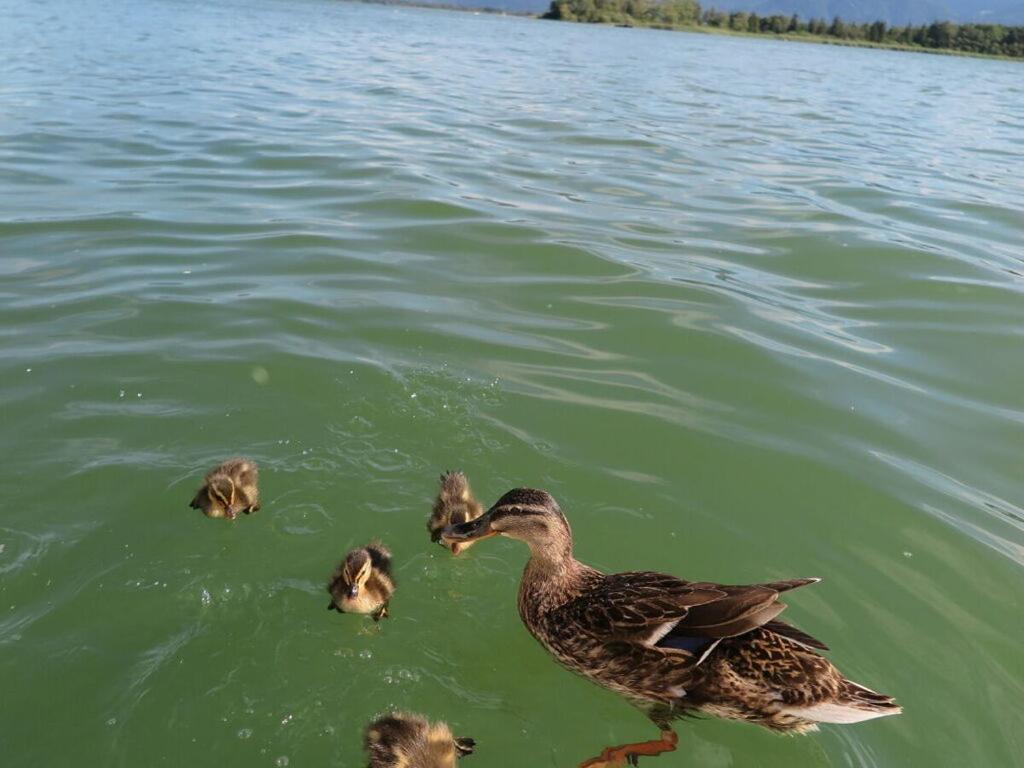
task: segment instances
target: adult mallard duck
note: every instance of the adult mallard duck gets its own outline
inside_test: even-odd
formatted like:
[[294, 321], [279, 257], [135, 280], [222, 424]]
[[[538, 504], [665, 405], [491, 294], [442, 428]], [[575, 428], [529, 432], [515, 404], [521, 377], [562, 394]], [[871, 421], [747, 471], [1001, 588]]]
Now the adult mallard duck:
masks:
[[251, 513], [260, 509], [258, 486], [258, 470], [255, 462], [244, 458], [236, 458], [225, 461], [210, 471], [206, 476], [203, 484], [190, 503], [192, 509], [201, 509], [207, 517], [235, 519], [239, 512]]
[[392, 712], [379, 718], [366, 727], [363, 744], [369, 755], [369, 768], [454, 768], [456, 760], [474, 751], [475, 741], [470, 738], [454, 738], [446, 722], [431, 723], [421, 715], [398, 712]]
[[346, 613], [370, 614], [375, 622], [388, 615], [388, 603], [396, 588], [391, 573], [391, 553], [382, 543], [374, 541], [364, 547], [351, 550], [337, 567], [328, 585], [331, 601], [326, 608]]
[[[433, 542], [439, 543], [441, 533], [444, 528], [478, 518], [483, 512], [482, 506], [474, 497], [465, 474], [458, 471], [448, 471], [440, 476], [440, 488], [432, 508], [432, 513], [427, 522], [427, 527]], [[455, 556], [468, 548], [472, 543], [455, 543], [445, 544]]]
[[786, 607], [778, 600], [780, 593], [814, 583], [819, 579], [799, 579], [741, 586], [686, 581], [654, 571], [605, 574], [574, 559], [571, 529], [554, 498], [542, 490], [515, 489], [502, 496], [481, 518], [445, 529], [441, 538], [447, 542], [469, 542], [499, 534], [526, 542], [532, 552], [521, 579], [517, 607], [530, 633], [565, 667], [621, 694], [643, 709], [662, 732], [660, 740], [609, 748], [585, 766], [610, 765], [675, 749], [677, 738], [670, 725], [674, 718], [698, 712], [755, 723], [777, 731], [799, 733], [815, 730], [818, 723], [850, 723], [902, 712], [892, 698], [851, 682], [814, 649], [828, 649], [821, 642], [775, 617]]

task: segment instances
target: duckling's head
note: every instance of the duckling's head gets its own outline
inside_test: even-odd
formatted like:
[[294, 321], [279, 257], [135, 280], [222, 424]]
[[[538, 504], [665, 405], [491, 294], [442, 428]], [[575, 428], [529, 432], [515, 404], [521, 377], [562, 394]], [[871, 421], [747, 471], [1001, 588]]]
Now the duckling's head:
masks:
[[432, 509], [432, 513], [426, 524], [433, 542], [442, 544], [451, 550], [454, 555], [458, 555], [472, 544], [472, 542], [441, 542], [441, 534], [445, 528], [467, 522], [480, 516], [482, 508], [473, 495], [466, 477], [462, 472], [450, 471], [440, 476], [440, 489]]
[[348, 553], [343, 561], [340, 574], [346, 597], [356, 599], [370, 577], [372, 570], [372, 563], [370, 553], [365, 549], [357, 549]]
[[461, 758], [471, 754], [475, 751], [476, 743], [475, 739], [468, 737], [456, 737], [454, 740], [454, 744], [456, 749], [457, 757]]
[[410, 765], [425, 768], [453, 768], [457, 759], [474, 752], [475, 742], [472, 738], [454, 738], [446, 722], [431, 723], [421, 715], [402, 712], [390, 712], [370, 723], [364, 733], [364, 746], [370, 754], [370, 766]]
[[217, 474], [210, 477], [194, 498], [190, 505], [194, 509], [200, 509], [209, 517], [225, 517], [235, 501], [235, 484], [228, 474]]
[[485, 513], [479, 518], [445, 528], [441, 535], [441, 541], [447, 545], [470, 542], [498, 535], [520, 540], [526, 542], [534, 555], [555, 559], [571, 555], [572, 545], [572, 536], [570, 527], [558, 504], [552, 496], [543, 490], [524, 488], [519, 488], [507, 492]]

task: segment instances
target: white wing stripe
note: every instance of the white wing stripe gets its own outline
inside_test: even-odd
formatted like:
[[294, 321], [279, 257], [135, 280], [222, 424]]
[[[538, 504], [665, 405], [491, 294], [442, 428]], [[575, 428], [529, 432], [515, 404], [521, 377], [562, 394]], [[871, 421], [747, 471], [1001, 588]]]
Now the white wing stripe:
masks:
[[664, 623], [655, 628], [651, 635], [644, 641], [644, 644], [650, 647], [654, 646], [673, 629], [674, 629], [681, 619], [676, 619], [676, 620]]

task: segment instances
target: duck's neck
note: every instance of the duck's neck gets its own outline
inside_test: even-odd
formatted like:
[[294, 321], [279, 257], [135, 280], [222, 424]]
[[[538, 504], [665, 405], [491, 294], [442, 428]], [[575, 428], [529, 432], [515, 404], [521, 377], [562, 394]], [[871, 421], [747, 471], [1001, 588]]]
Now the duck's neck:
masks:
[[542, 543], [526, 542], [530, 545], [531, 556], [524, 569], [519, 592], [519, 610], [525, 621], [528, 616], [534, 619], [555, 609], [574, 599], [584, 592], [598, 572], [575, 559], [573, 555], [571, 542], [547, 542]]
[[526, 541], [530, 549], [531, 557], [527, 564], [527, 569], [534, 568], [538, 573], [549, 572], [557, 572], [565, 569], [573, 564], [578, 564], [573, 555], [572, 539], [557, 539], [547, 538], [541, 541]]

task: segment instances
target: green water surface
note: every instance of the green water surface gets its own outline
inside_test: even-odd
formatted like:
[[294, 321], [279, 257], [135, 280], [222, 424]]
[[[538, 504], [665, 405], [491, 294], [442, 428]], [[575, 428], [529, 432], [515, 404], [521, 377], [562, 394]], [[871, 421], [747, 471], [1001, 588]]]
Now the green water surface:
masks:
[[[514, 598], [526, 548], [494, 539], [455, 559], [429, 542], [424, 526], [440, 470], [463, 468], [486, 503], [517, 484], [554, 493], [573, 524], [580, 559], [607, 570], [662, 569], [690, 579], [744, 582], [819, 575], [824, 582], [791, 595], [786, 617], [831, 645], [830, 658], [853, 679], [897, 697], [906, 714], [793, 739], [714, 719], [680, 724], [680, 751], [641, 764], [663, 768], [1005, 766], [1024, 765], [1024, 510], [1024, 71], [1019, 64], [610, 28], [310, 0], [0, 1], [0, 762], [5, 768], [363, 766], [359, 733], [372, 715], [393, 705], [445, 719], [479, 745], [465, 766], [573, 766], [611, 744], [654, 737], [654, 727], [622, 700], [560, 669], [521, 627]], [[325, 582], [343, 551], [378, 536], [394, 550], [399, 588], [383, 625], [326, 611]], [[207, 467], [240, 453], [262, 465], [263, 511], [232, 523], [204, 519], [186, 506]]]

